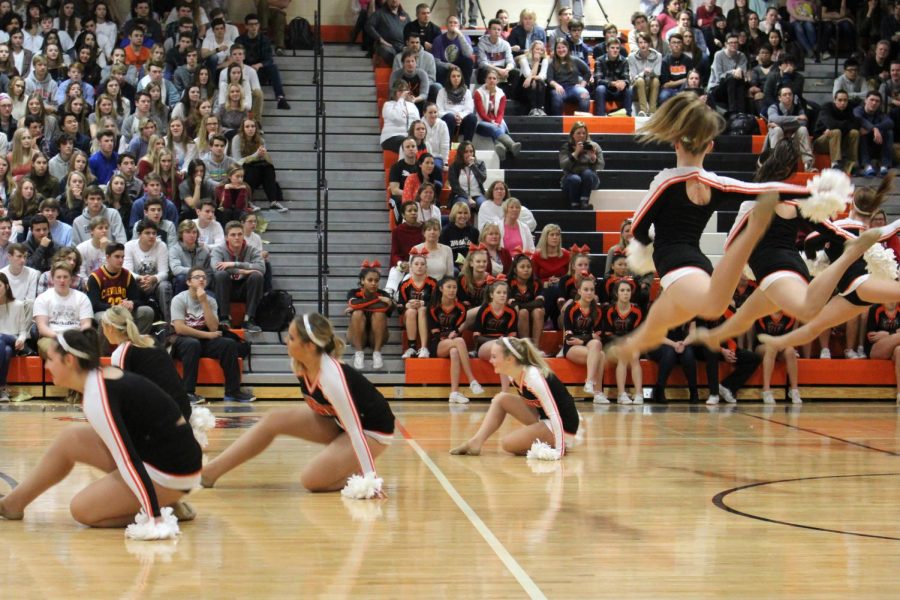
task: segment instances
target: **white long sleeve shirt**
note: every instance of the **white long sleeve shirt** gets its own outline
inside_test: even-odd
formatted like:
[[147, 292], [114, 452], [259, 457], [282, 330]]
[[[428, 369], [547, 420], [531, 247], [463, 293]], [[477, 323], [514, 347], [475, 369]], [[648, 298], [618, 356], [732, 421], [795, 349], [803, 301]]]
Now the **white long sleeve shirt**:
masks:
[[124, 268], [137, 276], [154, 275], [160, 283], [168, 279], [169, 259], [167, 245], [158, 239], [155, 245], [147, 252], [140, 248], [139, 240], [133, 239], [125, 244]]

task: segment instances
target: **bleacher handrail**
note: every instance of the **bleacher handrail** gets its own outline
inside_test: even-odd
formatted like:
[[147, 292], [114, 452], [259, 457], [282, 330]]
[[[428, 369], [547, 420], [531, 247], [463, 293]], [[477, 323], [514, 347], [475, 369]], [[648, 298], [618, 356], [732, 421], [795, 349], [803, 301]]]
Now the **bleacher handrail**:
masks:
[[319, 313], [328, 316], [329, 310], [328, 276], [329, 272], [328, 257], [328, 213], [329, 203], [326, 170], [326, 126], [327, 118], [324, 95], [324, 47], [322, 39], [321, 18], [321, 0], [317, 0], [317, 9], [314, 15], [314, 48], [313, 83], [315, 87], [315, 132], [314, 147], [316, 154], [316, 170], [317, 174], [316, 195], [316, 216], [315, 225], [318, 246], [317, 259], [317, 309]]

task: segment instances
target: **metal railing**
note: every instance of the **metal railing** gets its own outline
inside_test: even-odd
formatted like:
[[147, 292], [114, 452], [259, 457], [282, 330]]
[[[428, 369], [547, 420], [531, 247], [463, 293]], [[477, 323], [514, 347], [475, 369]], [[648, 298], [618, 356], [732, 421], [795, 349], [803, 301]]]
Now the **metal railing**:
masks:
[[317, 311], [325, 316], [329, 316], [329, 296], [328, 277], [330, 268], [328, 262], [328, 225], [329, 191], [326, 170], [326, 142], [327, 120], [324, 93], [324, 47], [321, 34], [321, 0], [318, 0], [314, 20], [314, 34], [315, 38], [314, 49], [313, 83], [315, 87], [315, 132], [314, 149], [316, 153], [316, 171], [317, 175], [316, 194], [316, 213], [315, 228], [317, 236]]

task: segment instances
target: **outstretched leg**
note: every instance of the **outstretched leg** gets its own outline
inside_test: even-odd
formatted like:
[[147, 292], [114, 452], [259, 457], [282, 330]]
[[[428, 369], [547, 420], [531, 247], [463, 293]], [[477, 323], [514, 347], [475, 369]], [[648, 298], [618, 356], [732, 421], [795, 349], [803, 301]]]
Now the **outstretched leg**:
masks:
[[536, 411], [527, 405], [520, 395], [500, 392], [492, 399], [491, 404], [476, 434], [466, 442], [452, 449], [450, 453], [454, 455], [465, 455], [476, 456], [480, 454], [483, 445], [489, 437], [495, 433], [502, 425], [506, 415], [509, 414], [522, 423], [528, 425], [538, 422]]
[[775, 350], [779, 350], [789, 347], [797, 347], [813, 340], [824, 330], [829, 329], [865, 312], [867, 308], [854, 305], [842, 297], [836, 296], [830, 300], [815, 318], [799, 328], [787, 334], [775, 337], [763, 333], [758, 336], [760, 343]]

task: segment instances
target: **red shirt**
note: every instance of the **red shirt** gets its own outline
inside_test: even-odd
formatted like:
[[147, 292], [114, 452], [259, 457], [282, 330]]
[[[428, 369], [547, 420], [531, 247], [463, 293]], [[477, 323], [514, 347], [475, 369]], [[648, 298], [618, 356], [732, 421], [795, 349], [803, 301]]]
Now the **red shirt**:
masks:
[[562, 277], [566, 275], [571, 256], [569, 250], [563, 249], [561, 256], [555, 257], [543, 257], [536, 251], [532, 257], [534, 276], [542, 282], [546, 282], [551, 277]]
[[134, 65], [139, 67], [144, 65], [150, 57], [150, 49], [143, 46], [141, 46], [138, 52], [135, 52], [131, 44], [125, 47], [125, 65]]

